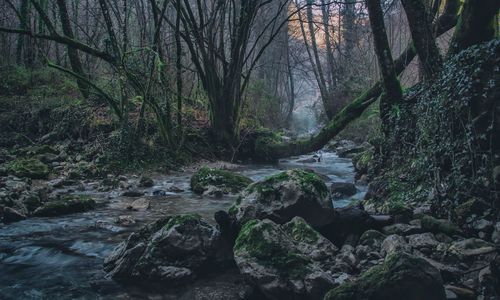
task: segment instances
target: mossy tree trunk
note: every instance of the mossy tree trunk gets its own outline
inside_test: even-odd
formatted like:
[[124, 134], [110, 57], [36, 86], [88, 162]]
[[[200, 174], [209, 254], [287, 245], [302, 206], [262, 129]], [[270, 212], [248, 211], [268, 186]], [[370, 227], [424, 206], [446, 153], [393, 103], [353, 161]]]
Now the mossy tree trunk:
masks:
[[499, 12], [500, 6], [500, 1], [496, 0], [466, 0], [464, 3], [462, 12], [454, 33], [449, 51], [449, 55], [455, 54], [468, 47], [493, 39], [495, 35], [496, 18]]
[[413, 42], [420, 60], [424, 75], [424, 79], [431, 80], [440, 71], [442, 64], [442, 59], [435, 41], [432, 29], [430, 17], [426, 10], [424, 3], [420, 0], [402, 0], [409, 24]]
[[[330, 120], [324, 128], [317, 134], [309, 138], [296, 140], [287, 143], [263, 144], [256, 143], [258, 145], [254, 150], [254, 158], [260, 161], [274, 161], [277, 159], [290, 156], [299, 155], [319, 150], [322, 148], [351, 122], [360, 116], [364, 111], [367, 108], [378, 99], [382, 92], [382, 83], [379, 81], [345, 107]], [[439, 17], [433, 26], [436, 36], [440, 36], [455, 26], [457, 22], [460, 0], [447, 0], [444, 11]], [[411, 42], [394, 63], [394, 67], [397, 74], [400, 74], [410, 63], [415, 57], [417, 53]]]
[[[61, 24], [64, 35], [71, 39], [74, 39], [74, 36], [69, 17], [67, 9], [65, 0], [57, 0], [57, 2]], [[69, 45], [67, 47], [68, 55], [70, 63], [72, 69], [75, 73], [86, 77], [79, 55], [78, 50]], [[77, 78], [77, 84], [79, 89], [81, 93], [84, 98], [89, 98], [89, 87], [86, 82], [85, 82]]]
[[366, 0], [372, 32], [376, 55], [382, 78], [382, 82], [384, 95], [382, 97], [380, 103], [380, 114], [382, 122], [382, 130], [386, 136], [390, 133], [389, 116], [391, 110], [393, 106], [401, 102], [403, 96], [402, 91], [395, 69], [390, 47], [387, 37], [383, 14], [380, 0]]

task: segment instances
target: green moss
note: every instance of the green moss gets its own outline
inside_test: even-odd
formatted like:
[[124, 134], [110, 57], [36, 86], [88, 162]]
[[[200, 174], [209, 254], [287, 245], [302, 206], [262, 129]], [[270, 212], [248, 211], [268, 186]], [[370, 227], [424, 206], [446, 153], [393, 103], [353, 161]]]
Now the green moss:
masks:
[[190, 185], [192, 190], [196, 193], [201, 194], [208, 189], [209, 186], [215, 186], [219, 188], [222, 188], [225, 192], [238, 193], [252, 183], [252, 180], [242, 175], [235, 173], [229, 171], [202, 167], [191, 178]]
[[45, 203], [44, 205], [35, 210], [34, 215], [41, 217], [49, 217], [88, 211], [95, 208], [96, 204], [95, 200], [88, 196], [82, 195], [65, 195], [61, 199]]
[[301, 218], [297, 218], [286, 224], [284, 228], [288, 233], [295, 241], [307, 243], [316, 243], [320, 237], [318, 232], [317, 232], [311, 227]]
[[[274, 228], [272, 224], [256, 220], [251, 220], [243, 226], [236, 240], [234, 248], [235, 253], [239, 253], [245, 250], [251, 256], [256, 258], [262, 264], [274, 268], [282, 276], [293, 278], [301, 278], [308, 272], [309, 268], [308, 266], [311, 262], [309, 258], [302, 254], [289, 249], [284, 249], [281, 245], [274, 241], [269, 241], [268, 232], [279, 230]], [[278, 231], [277, 234], [284, 234]]]
[[431, 232], [436, 233], [441, 232], [450, 235], [452, 235], [460, 233], [460, 231], [458, 227], [451, 223], [446, 220], [438, 219], [435, 218], [430, 216], [423, 216], [421, 220], [421, 224], [422, 228]]
[[359, 244], [369, 246], [373, 246], [377, 243], [377, 239], [381, 243], [382, 241], [386, 236], [378, 231], [374, 230], [366, 230], [361, 236], [359, 240]]
[[32, 146], [23, 148], [17, 151], [17, 153], [21, 155], [32, 156], [44, 154], [59, 154], [59, 151], [48, 145], [42, 145], [40, 146]]
[[275, 195], [274, 199], [278, 199], [280, 196], [280, 192], [276, 189], [276, 185], [285, 181], [292, 180], [296, 180], [305, 193], [311, 195], [317, 194], [321, 197], [326, 197], [328, 194], [328, 190], [323, 180], [318, 175], [313, 172], [298, 169], [294, 169], [286, 172], [282, 172], [268, 177], [261, 181], [250, 185], [247, 189], [248, 194], [256, 191], [262, 195], [261, 199], [268, 200], [273, 197], [267, 197], [273, 194]]
[[[419, 281], [419, 278], [425, 278], [426, 282], [429, 280], [424, 273], [428, 263], [422, 259], [410, 255], [405, 253], [393, 253], [388, 256], [383, 264], [375, 266], [371, 268], [360, 276], [356, 281], [343, 284], [327, 293], [324, 298], [326, 300], [341, 300], [364, 299], [398, 299], [402, 295], [391, 294], [391, 289], [400, 293], [407, 292], [398, 289], [397, 285], [401, 283], [404, 279], [410, 280]], [[442, 289], [438, 292], [444, 292]], [[426, 290], [424, 294], [429, 293]]]
[[236, 215], [238, 210], [238, 206], [241, 204], [242, 198], [240, 195], [230, 208], [229, 207], [228, 213], [229, 215], [234, 216]]
[[47, 165], [36, 159], [31, 158], [29, 159], [18, 159], [10, 162], [6, 164], [6, 168], [8, 173], [12, 174], [19, 177], [26, 177], [34, 179], [46, 179], [49, 174], [49, 169]]
[[169, 230], [171, 228], [176, 225], [182, 224], [193, 223], [197, 223], [201, 220], [201, 216], [197, 214], [182, 214], [184, 215], [180, 215], [172, 216], [168, 221], [163, 227], [165, 230]]
[[260, 131], [255, 141], [255, 153], [258, 157], [256, 158], [261, 161], [272, 161], [276, 160], [272, 155], [274, 154], [273, 147], [280, 144], [283, 140], [281, 136], [275, 132], [271, 131]]

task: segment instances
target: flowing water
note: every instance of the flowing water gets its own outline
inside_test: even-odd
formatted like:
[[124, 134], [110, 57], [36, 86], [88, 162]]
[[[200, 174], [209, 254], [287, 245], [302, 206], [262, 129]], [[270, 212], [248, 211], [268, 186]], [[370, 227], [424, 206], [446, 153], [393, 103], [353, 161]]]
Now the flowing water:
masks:
[[[170, 298], [165, 296], [153, 296], [146, 290], [119, 284], [105, 277], [102, 267], [103, 261], [116, 245], [127, 237], [130, 232], [164, 215], [184, 213], [198, 213], [211, 222], [215, 211], [228, 209], [235, 200], [235, 196], [227, 196], [217, 199], [197, 196], [189, 191], [189, 172], [175, 175], [158, 175], [153, 178], [156, 186], [144, 190], [147, 196], [151, 196], [151, 209], [141, 212], [133, 212], [125, 209], [135, 198], [120, 197], [120, 190], [108, 192], [97, 192], [98, 182], [86, 182], [83, 193], [91, 195], [97, 199], [100, 205], [97, 209], [89, 212], [51, 218], [34, 218], [7, 225], [0, 225], [0, 299], [140, 299], [150, 297], [157, 299], [177, 299], [178, 291], [171, 291]], [[320, 154], [322, 162], [312, 163], [300, 163], [304, 159], [312, 155], [296, 157], [284, 160], [275, 165], [246, 165], [239, 167], [236, 171], [253, 179], [258, 180], [281, 171], [294, 168], [311, 169], [323, 175], [326, 181], [353, 182], [354, 170], [350, 159], [339, 158], [333, 153], [328, 152]], [[139, 221], [133, 226], [123, 227], [113, 224], [119, 215], [131, 215]], [[179, 193], [163, 192], [173, 185], [185, 191]], [[344, 206], [351, 200], [346, 199], [334, 202], [335, 206]], [[363, 187], [358, 187], [359, 193], [352, 198], [361, 198], [365, 191]], [[184, 298], [189, 299], [184, 290]]]

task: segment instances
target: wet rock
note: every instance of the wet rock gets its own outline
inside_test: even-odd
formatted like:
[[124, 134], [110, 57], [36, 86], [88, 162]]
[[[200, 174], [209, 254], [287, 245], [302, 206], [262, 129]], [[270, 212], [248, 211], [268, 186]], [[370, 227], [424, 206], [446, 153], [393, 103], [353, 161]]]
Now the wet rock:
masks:
[[477, 220], [472, 223], [472, 227], [475, 231], [480, 232], [488, 232], [486, 233], [492, 232], [493, 228], [493, 223], [490, 221], [484, 219], [480, 219], [478, 220]]
[[125, 197], [140, 197], [144, 195], [144, 193], [143, 191], [135, 190], [130, 190], [123, 192], [121, 195]]
[[91, 210], [95, 208], [96, 204], [95, 200], [88, 196], [80, 195], [65, 195], [58, 199], [53, 200], [45, 203], [34, 211], [33, 215], [39, 217], [50, 217], [73, 213], [84, 212]]
[[234, 246], [234, 255], [236, 263], [241, 273], [246, 276], [270, 299], [319, 299], [335, 284], [326, 267], [331, 264], [329, 260], [333, 258], [337, 249], [327, 240], [314, 230], [302, 219], [297, 217], [290, 222], [281, 226], [269, 220], [252, 220], [246, 223], [241, 230]]
[[362, 205], [349, 205], [349, 206], [337, 209], [336, 210], [335, 217], [333, 221], [325, 226], [322, 226], [319, 230], [322, 234], [337, 245], [342, 245], [347, 242], [351, 243], [353, 246], [357, 242], [359, 237], [366, 231], [370, 229], [379, 228], [387, 223], [384, 221], [378, 221], [363, 209]]
[[500, 244], [500, 222], [497, 222], [495, 225], [494, 230], [491, 237], [492, 242], [496, 244]]
[[184, 189], [182, 189], [176, 186], [170, 186], [168, 189], [169, 192], [178, 193], [184, 192]]
[[190, 182], [190, 186], [193, 191], [198, 194], [202, 194], [212, 186], [216, 187], [220, 189], [225, 193], [238, 193], [252, 183], [252, 180], [242, 175], [229, 171], [202, 167], [192, 176]]
[[353, 183], [341, 182], [333, 182], [331, 185], [330, 190], [333, 198], [336, 199], [347, 197], [354, 195], [357, 191], [355, 186]]
[[129, 215], [121, 215], [123, 216], [118, 216], [116, 220], [115, 219], [115, 224], [122, 226], [130, 226], [135, 224], [136, 222], [135, 218], [133, 216]]
[[296, 216], [302, 217], [311, 225], [316, 227], [325, 225], [331, 223], [334, 217], [334, 212], [332, 203], [329, 199], [326, 184], [314, 173], [296, 169], [284, 172], [268, 177], [263, 180], [250, 185], [243, 191], [233, 207], [229, 211], [230, 215], [234, 216], [238, 225], [242, 225], [246, 222], [253, 219], [264, 219], [268, 218], [277, 223], [282, 224], [289, 221]]
[[491, 244], [483, 240], [475, 238], [470, 238], [464, 240], [453, 242], [448, 251], [448, 255], [453, 256], [459, 261], [471, 257], [494, 252], [496, 249], [493, 244]]
[[135, 200], [130, 204], [132, 205], [127, 206], [128, 211], [129, 210], [136, 211], [145, 211], [150, 208], [150, 200], [146, 198], [140, 198]]
[[374, 267], [365, 272], [355, 281], [350, 283], [346, 283], [332, 290], [325, 296], [324, 300], [348, 300], [375, 299], [398, 300], [402, 299], [413, 300], [442, 300], [446, 299], [445, 292], [439, 271], [423, 259], [404, 253], [393, 253], [388, 256], [383, 264]]
[[477, 198], [473, 198], [469, 200], [458, 206], [455, 210], [456, 217], [460, 225], [461, 224], [465, 224], [469, 223], [470, 219], [479, 218], [486, 214], [491, 207], [488, 203], [481, 199]]
[[432, 233], [426, 232], [428, 233], [416, 234], [407, 236], [408, 242], [409, 245], [413, 248], [421, 249], [422, 248], [432, 248], [436, 247], [439, 243], [436, 239], [434, 235]]
[[378, 231], [374, 230], [368, 230], [362, 234], [359, 240], [359, 244], [362, 245], [367, 246], [371, 248], [380, 248], [382, 243], [386, 237], [385, 235]]
[[407, 242], [406, 242], [405, 238], [399, 235], [393, 234], [384, 239], [381, 245], [381, 252], [383, 256], [385, 256], [392, 253], [403, 252], [409, 252], [411, 249]]
[[222, 198], [225, 193], [225, 191], [221, 188], [214, 186], [209, 186], [208, 189], [203, 192], [203, 196], [207, 196], [217, 198]]
[[26, 215], [10, 207], [4, 207], [3, 210], [3, 215], [2, 220], [4, 223], [8, 223], [17, 222], [26, 219]]
[[48, 178], [49, 173], [49, 169], [47, 165], [41, 162], [40, 160], [32, 158], [25, 159], [17, 159], [6, 164], [6, 168], [8, 173], [20, 177], [25, 177], [33, 179], [44, 179]]
[[433, 217], [429, 216], [423, 216], [421, 220], [421, 225], [422, 229], [434, 233], [438, 233], [440, 232], [451, 236], [456, 234], [460, 234], [460, 231], [458, 227], [450, 222], [446, 220], [442, 219], [437, 219]]
[[472, 300], [476, 299], [475, 293], [471, 290], [466, 288], [459, 287], [451, 285], [446, 285], [445, 288], [447, 296], [447, 299], [453, 299], [468, 300]]
[[141, 281], [160, 281], [168, 285], [183, 284], [191, 281], [198, 275], [210, 271], [214, 271], [220, 262], [216, 257], [220, 234], [215, 227], [207, 223], [198, 215], [177, 215], [163, 218], [142, 228], [139, 232], [131, 234], [128, 239], [120, 244], [105, 260], [104, 267], [111, 277], [118, 279], [131, 279]]
[[423, 229], [418, 226], [411, 225], [402, 223], [397, 223], [395, 224], [383, 227], [382, 232], [389, 235], [392, 234], [403, 235], [403, 236], [421, 233], [424, 232], [421, 230]]
[[146, 176], [142, 176], [139, 181], [139, 187], [146, 187], [144, 188], [152, 187], [154, 184], [154, 182], [152, 178]]

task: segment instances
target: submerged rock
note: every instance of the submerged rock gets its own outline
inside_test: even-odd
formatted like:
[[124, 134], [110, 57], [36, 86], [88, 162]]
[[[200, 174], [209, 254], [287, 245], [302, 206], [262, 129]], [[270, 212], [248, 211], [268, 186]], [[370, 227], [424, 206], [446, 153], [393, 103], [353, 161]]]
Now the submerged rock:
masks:
[[210, 187], [214, 187], [220, 190], [224, 193], [238, 193], [252, 183], [252, 180], [242, 175], [232, 172], [224, 170], [202, 167], [192, 176], [190, 182], [190, 186], [193, 191], [198, 194], [202, 194], [206, 191], [210, 189]]
[[191, 281], [198, 275], [214, 269], [220, 261], [216, 257], [218, 244], [220, 239], [219, 231], [213, 226], [207, 223], [198, 215], [177, 215], [163, 218], [142, 228], [139, 232], [131, 234], [128, 239], [120, 244], [105, 260], [104, 267], [111, 277], [118, 279], [134, 279], [144, 281], [152, 280], [164, 282], [170, 285], [185, 283]]
[[343, 182], [333, 182], [330, 188], [332, 196], [336, 199], [344, 197], [348, 197], [353, 195], [356, 194], [357, 190], [354, 184], [353, 183]]
[[145, 211], [149, 209], [150, 207], [150, 200], [146, 198], [141, 198], [134, 200], [127, 208], [128, 210], [137, 211]]
[[246, 222], [253, 219], [269, 219], [277, 223], [282, 224], [289, 221], [296, 216], [302, 217], [310, 224], [315, 227], [322, 226], [331, 223], [334, 217], [333, 203], [329, 200], [327, 187], [317, 174], [302, 170], [296, 169], [280, 173], [266, 178], [249, 186], [244, 190], [235, 204], [228, 212], [235, 217], [238, 224], [242, 225]]
[[95, 200], [88, 196], [82, 195], [65, 195], [59, 199], [51, 201], [45, 203], [34, 211], [33, 215], [39, 217], [50, 217], [68, 214], [88, 211], [95, 208], [96, 204]]
[[142, 176], [139, 181], [139, 187], [147, 187], [145, 188], [152, 187], [154, 184], [154, 182], [152, 178], [146, 176]]
[[302, 218], [296, 217], [290, 222], [280, 226], [270, 220], [251, 220], [244, 225], [239, 234], [234, 247], [234, 258], [241, 273], [249, 278], [270, 299], [321, 299], [326, 292], [336, 284], [328, 271], [334, 264], [333, 258], [338, 249], [308, 225]]
[[344, 284], [332, 290], [325, 296], [324, 300], [376, 300], [380, 299], [389, 300], [398, 300], [402, 299], [409, 300], [442, 300], [446, 299], [445, 292], [439, 271], [425, 260], [403, 252], [389, 254], [384, 263], [373, 267], [361, 275], [356, 281]]
[[3, 217], [1, 218], [4, 223], [18, 222], [19, 221], [26, 219], [26, 215], [21, 212], [20, 212], [15, 209], [9, 207], [5, 207], [4, 209], [3, 207]]

